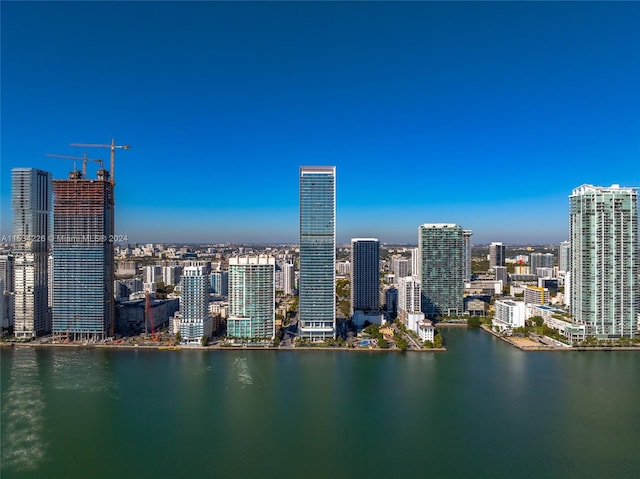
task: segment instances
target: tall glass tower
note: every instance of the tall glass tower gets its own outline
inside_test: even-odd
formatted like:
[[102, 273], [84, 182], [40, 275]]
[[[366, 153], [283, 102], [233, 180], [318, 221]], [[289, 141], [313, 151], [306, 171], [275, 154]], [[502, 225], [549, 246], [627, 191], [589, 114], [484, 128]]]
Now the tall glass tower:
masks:
[[352, 267], [351, 276], [351, 309], [352, 313], [357, 310], [366, 311], [378, 311], [380, 308], [380, 288], [379, 243], [378, 239], [372, 238], [355, 238], [351, 240], [351, 263]]
[[427, 316], [431, 317], [443, 315], [456, 315], [463, 312], [463, 292], [464, 288], [463, 275], [464, 231], [462, 227], [454, 224], [424, 224], [419, 227], [419, 236], [418, 240], [421, 253], [422, 312]]
[[242, 256], [229, 259], [229, 316], [227, 320], [227, 333], [228, 337], [259, 339], [273, 339], [275, 335], [275, 284], [274, 280], [275, 258], [267, 255]]
[[188, 266], [184, 268], [181, 278], [181, 283], [180, 312], [182, 316], [180, 324], [181, 342], [198, 344], [203, 336], [210, 337], [213, 331], [213, 324], [209, 312], [210, 272], [208, 267], [204, 266]]
[[335, 298], [335, 264], [336, 230], [335, 226], [336, 204], [336, 185], [335, 166], [300, 167], [300, 250], [299, 303], [299, 333], [302, 338], [313, 340], [321, 340], [335, 337], [336, 325]]
[[12, 206], [14, 218], [14, 241], [15, 245], [14, 272], [14, 302], [13, 306], [14, 322], [14, 333], [16, 337], [33, 337], [43, 334], [51, 329], [48, 301], [48, 264], [49, 232], [51, 205], [51, 177], [48, 172], [31, 168], [13, 168], [12, 173]]
[[610, 187], [598, 187], [590, 185], [583, 185], [573, 190], [570, 197], [571, 287], [571, 311], [574, 323], [585, 326], [585, 334], [600, 339], [614, 339], [622, 337], [636, 337], [638, 333], [638, 315], [640, 311], [638, 213], [637, 188], [622, 188], [616, 184]]
[[110, 335], [114, 321], [114, 262], [113, 185], [106, 170], [100, 168], [97, 179], [84, 179], [79, 171], [75, 170], [70, 173], [68, 180], [53, 180], [54, 202], [53, 275], [53, 334], [74, 339], [100, 340]]

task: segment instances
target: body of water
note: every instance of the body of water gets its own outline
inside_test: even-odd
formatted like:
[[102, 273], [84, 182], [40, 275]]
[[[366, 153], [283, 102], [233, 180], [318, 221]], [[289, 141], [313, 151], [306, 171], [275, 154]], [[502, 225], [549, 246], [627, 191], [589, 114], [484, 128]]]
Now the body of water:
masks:
[[633, 352], [522, 352], [479, 330], [446, 329], [447, 353], [395, 353], [315, 351], [153, 351], [17, 347], [1, 350], [1, 455], [2, 478], [188, 478], [192, 477], [257, 478], [347, 478], [398, 477], [495, 478], [640, 477], [640, 354]]

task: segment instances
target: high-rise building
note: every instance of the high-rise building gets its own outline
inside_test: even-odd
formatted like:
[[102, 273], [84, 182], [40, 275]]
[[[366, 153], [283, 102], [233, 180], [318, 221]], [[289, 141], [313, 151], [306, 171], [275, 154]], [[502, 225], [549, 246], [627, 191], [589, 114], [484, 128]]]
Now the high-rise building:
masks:
[[109, 172], [100, 168], [97, 179], [84, 179], [79, 171], [71, 172], [68, 180], [53, 180], [54, 204], [53, 279], [53, 335], [64, 335], [73, 339], [101, 340], [114, 333], [114, 249], [113, 245], [114, 223], [113, 183], [109, 181]]
[[489, 252], [490, 260], [490, 268], [493, 268], [497, 266], [505, 266], [505, 254], [506, 250], [504, 244], [500, 242], [492, 242], [490, 246]]
[[228, 294], [228, 271], [217, 270], [212, 272], [210, 276], [211, 288], [211, 292], [218, 295], [227, 296]]
[[289, 295], [293, 294], [295, 290], [295, 269], [293, 263], [284, 263], [282, 267], [283, 273], [283, 290], [284, 294]]
[[456, 315], [463, 312], [463, 293], [464, 289], [463, 274], [463, 262], [464, 246], [463, 227], [453, 224], [425, 224], [420, 226], [418, 239], [421, 252], [422, 313], [430, 317], [442, 315]]
[[559, 271], [563, 271], [565, 272], [570, 271], [571, 245], [571, 244], [568, 240], [560, 243], [559, 252]]
[[408, 258], [398, 257], [393, 257], [391, 261], [392, 261], [391, 267], [396, 280], [399, 278], [410, 276], [412, 273], [411, 264]]
[[[419, 281], [421, 277], [420, 272], [420, 248], [411, 248], [411, 274], [416, 277], [417, 277]], [[470, 262], [469, 267], [470, 269]]]
[[[464, 250], [463, 251], [463, 280], [467, 281], [471, 279], [472, 271], [472, 249], [471, 242], [472, 230], [464, 230], [463, 233]], [[419, 278], [421, 275], [415, 272], [414, 275], [418, 275]]]
[[529, 266], [530, 274], [537, 274], [537, 268], [553, 268], [555, 256], [551, 253], [531, 253], [529, 257]]
[[384, 303], [385, 311], [387, 311], [392, 318], [396, 318], [397, 314], [398, 306], [398, 289], [392, 286], [386, 289], [384, 293]]
[[13, 299], [14, 333], [15, 337], [35, 337], [51, 330], [50, 311], [48, 305], [48, 265], [49, 235], [51, 204], [51, 177], [48, 172], [31, 168], [13, 168], [12, 173], [12, 206], [14, 218], [14, 295]]
[[181, 312], [180, 329], [181, 341], [184, 343], [199, 343], [203, 336], [210, 337], [213, 331], [213, 323], [209, 313], [210, 274], [207, 266], [188, 266], [184, 268], [181, 281], [180, 314]]
[[370, 238], [355, 238], [351, 240], [351, 262], [352, 266], [351, 279], [351, 313], [357, 310], [366, 312], [371, 311], [376, 311], [380, 309], [380, 284], [379, 261], [379, 243], [378, 239]]
[[5, 336], [13, 326], [13, 309], [14, 289], [14, 256], [10, 254], [2, 254], [0, 257], [0, 335]]
[[409, 277], [400, 278], [397, 283], [398, 287], [398, 314], [402, 322], [406, 325], [408, 312], [409, 313], [421, 312], [421, 284], [419, 279], [415, 276], [407, 276]]
[[605, 187], [583, 185], [573, 190], [570, 199], [571, 285], [571, 312], [575, 323], [585, 326], [585, 334], [600, 339], [613, 339], [623, 337], [638, 337], [638, 315], [640, 311], [638, 212], [638, 188], [627, 188], [616, 185]]
[[275, 335], [275, 284], [274, 279], [275, 261], [273, 257], [265, 255], [257, 256], [242, 256], [229, 259], [229, 316], [227, 320], [227, 336], [238, 338], [261, 339], [273, 339]]
[[299, 333], [302, 338], [314, 340], [322, 340], [335, 337], [336, 326], [335, 305], [335, 240], [336, 236], [335, 223], [336, 174], [335, 167], [300, 167], [300, 247], [299, 258], [300, 264], [299, 287]]
[[506, 267], [504, 266], [497, 266], [493, 267], [495, 273], [495, 277], [496, 281], [502, 281], [503, 288], [507, 286], [508, 282], [508, 272]]

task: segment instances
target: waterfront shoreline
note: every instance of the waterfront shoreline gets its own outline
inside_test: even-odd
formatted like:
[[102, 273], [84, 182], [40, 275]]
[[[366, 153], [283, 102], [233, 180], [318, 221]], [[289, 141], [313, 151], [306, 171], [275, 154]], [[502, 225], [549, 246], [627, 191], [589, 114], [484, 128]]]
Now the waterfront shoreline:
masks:
[[438, 348], [408, 349], [404, 351], [397, 348], [359, 348], [337, 347], [311, 347], [307, 346], [295, 347], [272, 347], [242, 346], [207, 346], [185, 345], [179, 346], [157, 345], [133, 345], [111, 344], [87, 344], [65, 343], [6, 343], [0, 343], [1, 348], [20, 348], [24, 347], [39, 348], [59, 348], [92, 349], [134, 350], [157, 351], [270, 351], [337, 351], [360, 352], [384, 352], [382, 353], [394, 352], [398, 353], [405, 352], [446, 352], [446, 348]]
[[524, 346], [513, 341], [508, 337], [502, 336], [493, 331], [485, 325], [481, 325], [481, 329], [497, 338], [522, 351], [529, 352], [559, 351], [578, 352], [601, 351], [631, 351], [640, 352], [640, 347], [627, 346], [619, 347], [609, 347], [605, 346], [591, 347], [573, 347], [569, 346], [565, 347], [555, 346]]

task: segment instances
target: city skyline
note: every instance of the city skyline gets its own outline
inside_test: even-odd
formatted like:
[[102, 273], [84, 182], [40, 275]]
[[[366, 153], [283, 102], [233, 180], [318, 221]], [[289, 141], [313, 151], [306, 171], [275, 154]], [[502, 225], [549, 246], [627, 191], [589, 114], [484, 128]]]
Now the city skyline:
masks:
[[[636, 186], [640, 185], [638, 127], [640, 123], [640, 38], [635, 19], [640, 8], [637, 3], [311, 3], [41, 3], [2, 2], [2, 106], [1, 234], [11, 235], [10, 170], [16, 166], [49, 170], [56, 179], [66, 178], [71, 162], [44, 157], [45, 152], [81, 156], [84, 150], [67, 146], [73, 142], [107, 142], [113, 137], [133, 148], [116, 154], [116, 234], [128, 236], [129, 242], [244, 243], [296, 242], [298, 225], [297, 169], [304, 164], [336, 165], [336, 240], [344, 245], [353, 237], [378, 237], [382, 243], [414, 243], [416, 224], [450, 222], [472, 229], [474, 244], [555, 243], [568, 239], [569, 194], [580, 184]], [[88, 157], [108, 159], [108, 151], [88, 150]], [[255, 178], [239, 177], [238, 172], [252, 172]], [[90, 165], [89, 177], [95, 177], [95, 165]]]

